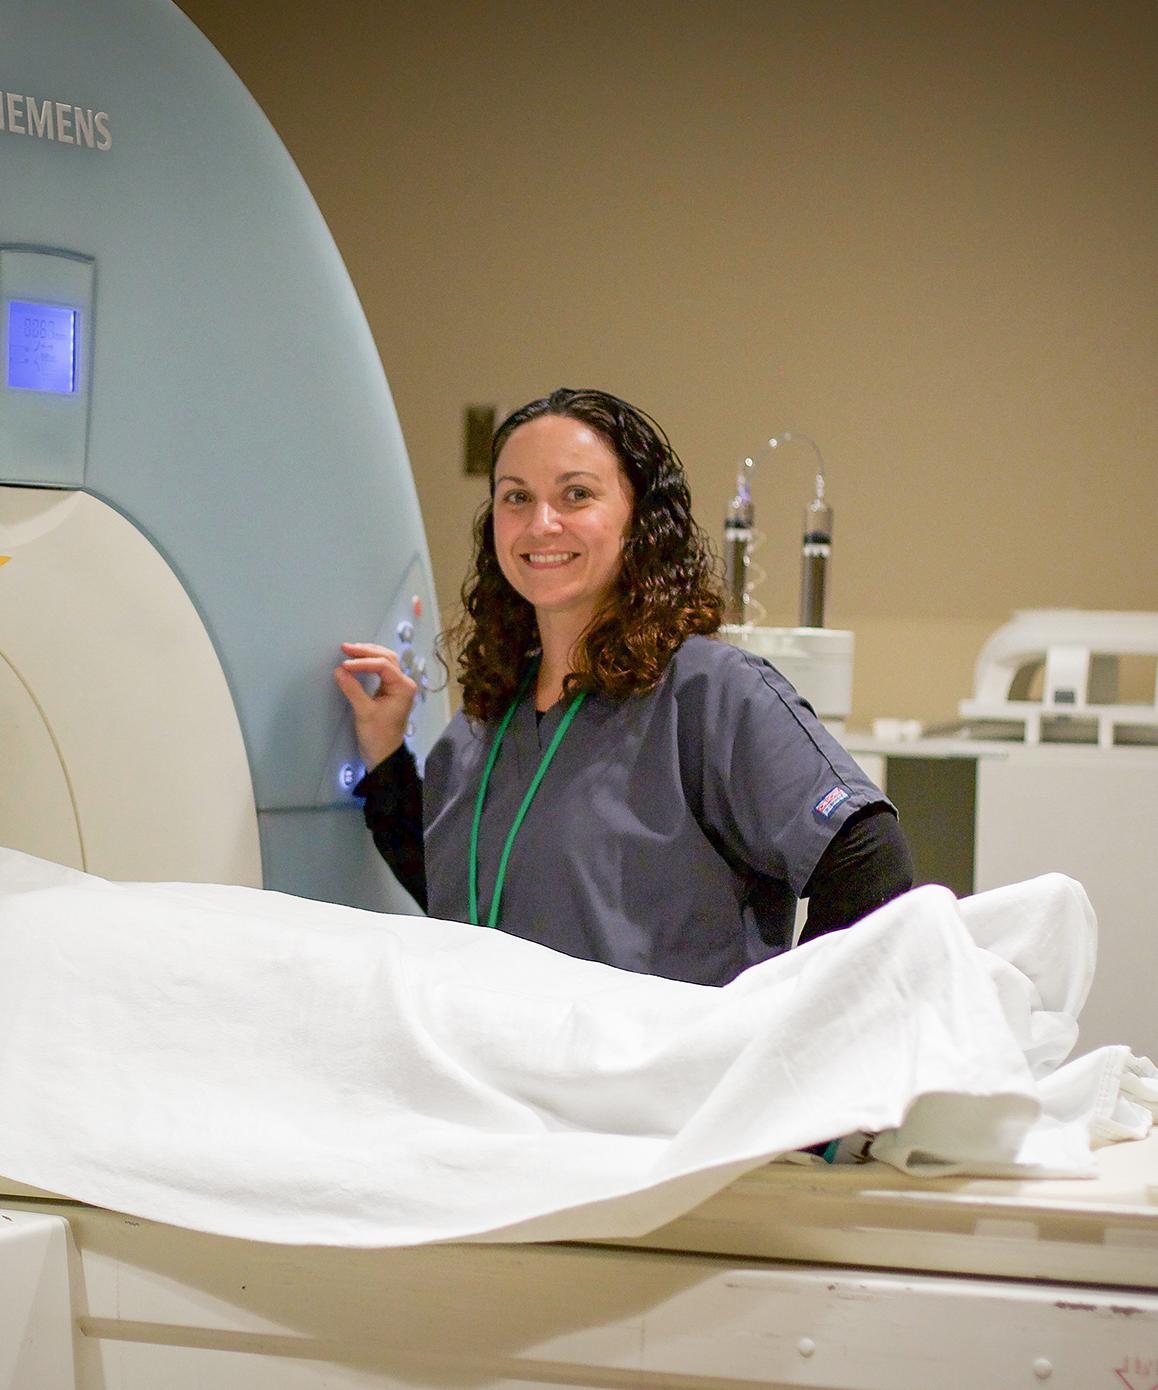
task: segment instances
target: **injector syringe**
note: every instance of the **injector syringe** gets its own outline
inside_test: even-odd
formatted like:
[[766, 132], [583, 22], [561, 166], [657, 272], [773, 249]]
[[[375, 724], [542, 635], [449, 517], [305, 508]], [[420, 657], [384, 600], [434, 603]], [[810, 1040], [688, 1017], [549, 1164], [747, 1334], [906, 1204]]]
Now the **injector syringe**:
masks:
[[818, 470], [815, 476], [816, 494], [805, 510], [803, 534], [799, 625], [806, 628], [823, 628], [827, 572], [831, 554], [833, 519], [833, 510], [825, 500], [824, 461], [818, 446], [811, 437], [797, 432], [781, 432], [768, 440], [770, 448], [797, 441], [809, 444], [816, 455]]

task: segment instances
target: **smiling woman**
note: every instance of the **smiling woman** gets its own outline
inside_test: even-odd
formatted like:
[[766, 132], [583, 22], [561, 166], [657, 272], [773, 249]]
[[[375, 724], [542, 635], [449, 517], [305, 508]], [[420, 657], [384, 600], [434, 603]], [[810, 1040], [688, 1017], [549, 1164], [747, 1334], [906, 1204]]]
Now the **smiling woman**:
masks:
[[[543, 710], [562, 695], [564, 685], [621, 698], [655, 688], [675, 650], [691, 635], [715, 633], [722, 620], [721, 596], [709, 545], [694, 520], [683, 466], [660, 427], [640, 410], [602, 391], [561, 389], [516, 411], [501, 424], [492, 443], [492, 496], [475, 521], [475, 563], [463, 590], [464, 621], [448, 634], [449, 645], [458, 655], [465, 711], [483, 720], [501, 715], [519, 686], [528, 658], [541, 651], [535, 703]], [[518, 560], [519, 530], [534, 495], [534, 483], [540, 488], [537, 513], [522, 539], [555, 542], [535, 552], [545, 566], [562, 563], [550, 553], [576, 553], [576, 561], [565, 564], [558, 588], [523, 589], [518, 575], [533, 576], [528, 562]], [[534, 469], [535, 475], [511, 486], [503, 480]], [[560, 486], [564, 472], [581, 474]]]
[[[402, 737], [416, 688], [391, 650], [349, 643], [336, 678], [352, 706], [368, 773], [358, 788], [377, 845], [402, 882], [432, 915], [496, 926], [561, 951], [635, 971], [723, 985], [755, 960], [790, 946], [796, 898], [811, 898], [805, 937], [847, 925], [911, 885], [911, 867], [894, 811], [784, 678], [764, 661], [712, 638], [721, 623], [722, 601], [710, 548], [694, 521], [683, 467], [662, 430], [645, 413], [602, 391], [561, 389], [516, 411], [499, 427], [492, 445], [491, 496], [475, 520], [475, 559], [463, 590], [463, 620], [445, 636], [463, 684], [463, 709], [430, 753], [423, 787]], [[378, 677], [374, 694], [364, 691], [358, 675]]]

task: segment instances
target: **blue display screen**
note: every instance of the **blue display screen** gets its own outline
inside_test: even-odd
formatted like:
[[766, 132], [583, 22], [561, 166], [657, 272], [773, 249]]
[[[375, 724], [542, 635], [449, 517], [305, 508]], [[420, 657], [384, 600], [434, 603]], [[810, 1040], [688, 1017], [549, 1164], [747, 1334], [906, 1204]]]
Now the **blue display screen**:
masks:
[[74, 308], [10, 300], [8, 311], [7, 385], [11, 388], [63, 394], [76, 393], [76, 345], [78, 310]]

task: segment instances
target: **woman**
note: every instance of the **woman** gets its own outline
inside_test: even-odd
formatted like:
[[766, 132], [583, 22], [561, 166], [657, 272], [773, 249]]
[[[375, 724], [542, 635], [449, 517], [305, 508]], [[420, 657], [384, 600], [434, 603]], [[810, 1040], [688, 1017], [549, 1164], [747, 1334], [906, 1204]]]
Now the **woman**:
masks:
[[[701, 984], [725, 984], [758, 957], [790, 945], [796, 898], [810, 898], [804, 939], [848, 924], [912, 885], [911, 863], [892, 808], [781, 675], [765, 662], [713, 638], [723, 611], [706, 541], [694, 522], [682, 466], [662, 431], [645, 414], [603, 391], [562, 389], [511, 414], [493, 439], [491, 497], [476, 521], [474, 568], [463, 589], [464, 619], [450, 635], [462, 678], [463, 707], [429, 755], [422, 789], [403, 737], [416, 687], [387, 648], [349, 642], [335, 678], [352, 705], [360, 749], [370, 771], [358, 787], [376, 843], [400, 879], [432, 916], [489, 924], [572, 955]], [[356, 676], [377, 675], [377, 693], [367, 694]]]

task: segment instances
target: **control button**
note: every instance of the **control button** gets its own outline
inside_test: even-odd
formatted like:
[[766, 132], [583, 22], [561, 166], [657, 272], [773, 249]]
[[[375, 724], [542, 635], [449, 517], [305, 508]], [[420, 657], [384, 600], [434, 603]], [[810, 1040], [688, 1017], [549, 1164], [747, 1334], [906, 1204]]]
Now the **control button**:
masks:
[[404, 647], [400, 655], [400, 666], [403, 672], [409, 676], [413, 674], [415, 667], [415, 656], [413, 647]]
[[354, 763], [346, 762], [341, 765], [338, 774], [338, 782], [341, 789], [348, 791], [354, 787], [363, 775], [360, 765]]
[[415, 619], [421, 619], [423, 612], [423, 603], [421, 597], [417, 595], [412, 595], [412, 611]]
[[412, 642], [414, 637], [414, 630], [413, 625], [408, 621], [404, 620], [397, 625], [396, 634], [399, 641], [404, 644], [408, 644]]
[[407, 737], [412, 738], [414, 737], [416, 730], [416, 726], [414, 720], [409, 720], [407, 727]]

